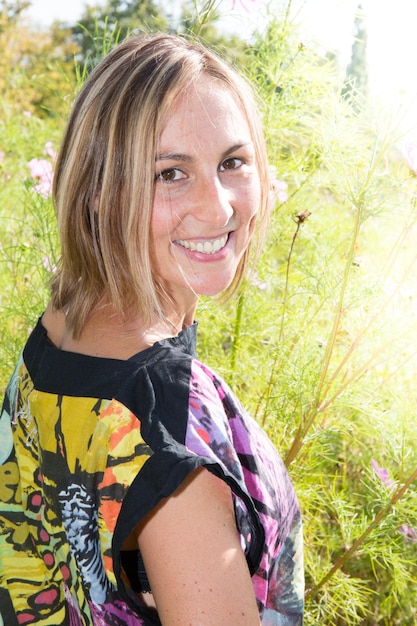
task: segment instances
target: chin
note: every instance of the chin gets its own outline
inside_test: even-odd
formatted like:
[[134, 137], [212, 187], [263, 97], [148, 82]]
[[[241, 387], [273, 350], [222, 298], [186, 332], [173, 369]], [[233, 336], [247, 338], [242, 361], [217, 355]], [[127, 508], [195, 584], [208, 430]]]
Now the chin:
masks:
[[202, 296], [213, 297], [218, 295], [227, 289], [230, 285], [232, 281], [231, 280], [224, 283], [216, 285], [213, 285], [205, 287], [201, 286], [197, 289], [195, 289], [195, 292]]
[[205, 296], [209, 297], [218, 295], [229, 287], [235, 278], [236, 271], [224, 273], [216, 276], [205, 275], [200, 277], [195, 276], [189, 280], [188, 285], [194, 293], [200, 296]]

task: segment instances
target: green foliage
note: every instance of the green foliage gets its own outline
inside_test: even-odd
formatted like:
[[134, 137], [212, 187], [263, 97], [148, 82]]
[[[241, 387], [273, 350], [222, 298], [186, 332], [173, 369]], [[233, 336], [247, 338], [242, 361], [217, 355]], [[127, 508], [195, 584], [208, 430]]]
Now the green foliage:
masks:
[[[239, 61], [246, 47], [245, 43], [236, 35], [223, 35], [216, 26], [221, 17], [220, 6], [223, 0], [207, 0], [201, 7], [197, 1], [193, 0], [184, 3], [175, 11], [175, 5], [167, 7], [152, 0], [130, 0], [123, 2], [116, 0], [108, 0], [103, 4], [87, 4], [79, 22], [71, 27], [71, 40], [78, 50], [76, 55], [78, 67], [84, 67], [86, 74], [111, 46], [133, 33], [162, 31], [176, 33], [198, 38], [207, 45], [219, 51], [232, 62]], [[59, 30], [66, 26], [57, 24], [55, 28]]]
[[123, 39], [133, 32], [147, 32], [156, 30], [167, 31], [167, 18], [161, 8], [152, 0], [126, 0], [122, 3], [118, 0], [107, 0], [104, 4], [86, 5], [80, 20], [77, 24], [72, 26], [72, 39], [78, 47], [77, 61], [79, 66], [85, 66], [90, 70], [108, 49], [109, 43], [114, 44]]
[[0, 61], [0, 88], [2, 95], [2, 105], [6, 102], [17, 110], [44, 117], [51, 117], [58, 116], [66, 109], [63, 96], [67, 94], [72, 83], [74, 46], [70, 41], [63, 39], [61, 32], [60, 39], [53, 37], [51, 33], [33, 33], [24, 23], [16, 22], [21, 12], [28, 3], [16, 3], [14, 10], [5, 11], [4, 7], [8, 4], [3, 2], [3, 13], [0, 13], [0, 46], [2, 50]]
[[230, 62], [235, 65], [242, 64], [247, 45], [239, 36], [232, 34], [223, 35], [217, 26], [222, 16], [221, 7], [224, 1], [220, 0], [207, 0], [201, 4], [196, 0], [192, 0], [183, 4], [182, 10], [176, 30], [178, 34], [198, 39], [207, 46], [219, 53]]
[[6, 383], [25, 338], [48, 301], [48, 283], [58, 252], [54, 217], [51, 201], [35, 191], [36, 181], [31, 178], [29, 164], [32, 159], [50, 159], [45, 152], [45, 147], [50, 141], [55, 148], [63, 129], [55, 122], [29, 114], [3, 102], [0, 110], [1, 146], [0, 164], [1, 196], [0, 227], [0, 305], [2, 324], [0, 331], [1, 344], [0, 359], [0, 393], [4, 392]]
[[247, 73], [260, 89], [271, 162], [277, 176], [288, 184], [288, 200], [277, 205], [271, 216], [270, 233], [254, 277], [244, 287], [237, 302], [231, 303], [222, 314], [207, 301], [200, 309], [202, 357], [222, 372], [270, 435], [288, 464], [304, 514], [306, 561], [306, 624], [415, 624], [416, 605], [416, 500], [415, 495], [417, 456], [411, 419], [414, 394], [416, 320], [411, 297], [416, 270], [413, 243], [416, 229], [415, 184], [395, 147], [399, 135], [370, 101], [360, 114], [340, 98], [341, 81], [336, 63], [301, 45], [296, 32], [288, 21], [275, 20], [247, 52]]
[[30, 0], [0, 0], [0, 32], [8, 28], [9, 24], [16, 24], [18, 21], [22, 13], [30, 4]]
[[[417, 572], [417, 505], [416, 492], [417, 436], [413, 427], [416, 398], [415, 301], [416, 259], [416, 183], [398, 149], [398, 131], [385, 113], [369, 100], [360, 110], [340, 98], [342, 80], [335, 60], [303, 46], [286, 10], [277, 18], [271, 16], [267, 29], [241, 48], [239, 63], [257, 88], [265, 124], [275, 195], [267, 241], [256, 267], [241, 289], [238, 299], [220, 307], [217, 301], [202, 300], [199, 309], [199, 356], [222, 374], [273, 440], [288, 465], [302, 507], [305, 532], [306, 588], [306, 626], [383, 625], [416, 624]], [[0, 169], [1, 309], [0, 387], [3, 391], [24, 339], [48, 300], [47, 282], [57, 261], [58, 250], [51, 200], [36, 193], [27, 165], [32, 158], [45, 158], [45, 143], [51, 141], [56, 148], [64, 113], [77, 86], [74, 75], [64, 83], [55, 116], [25, 115], [28, 84], [21, 73], [22, 101], [12, 102], [4, 92], [0, 101], [1, 149]], [[222, 5], [212, 2], [189, 9], [180, 29], [196, 37], [211, 38], [212, 17], [217, 19]], [[103, 24], [90, 29], [95, 52], [101, 55], [121, 36], [120, 23], [103, 17]]]

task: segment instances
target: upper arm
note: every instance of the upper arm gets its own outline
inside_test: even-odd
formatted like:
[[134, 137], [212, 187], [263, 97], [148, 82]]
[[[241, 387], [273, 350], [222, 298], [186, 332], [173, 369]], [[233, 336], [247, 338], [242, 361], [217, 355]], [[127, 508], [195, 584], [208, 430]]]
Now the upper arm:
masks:
[[205, 469], [199, 469], [192, 473], [185, 482], [173, 495], [162, 502], [136, 530], [138, 543], [161, 621], [164, 626], [229, 626], [234, 623], [243, 626], [259, 626], [260, 620], [247, 563], [241, 547], [235, 521], [231, 490], [224, 482]]

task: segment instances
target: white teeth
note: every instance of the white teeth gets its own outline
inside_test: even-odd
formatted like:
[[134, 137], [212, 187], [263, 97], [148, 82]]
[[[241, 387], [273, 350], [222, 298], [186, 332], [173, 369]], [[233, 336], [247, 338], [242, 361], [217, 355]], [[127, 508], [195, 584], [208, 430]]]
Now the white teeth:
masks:
[[192, 241], [182, 240], [177, 240], [176, 243], [191, 251], [195, 251], [206, 254], [213, 254], [217, 252], [226, 245], [228, 239], [228, 235], [224, 235], [224, 236], [213, 241], [198, 242], [196, 243]]

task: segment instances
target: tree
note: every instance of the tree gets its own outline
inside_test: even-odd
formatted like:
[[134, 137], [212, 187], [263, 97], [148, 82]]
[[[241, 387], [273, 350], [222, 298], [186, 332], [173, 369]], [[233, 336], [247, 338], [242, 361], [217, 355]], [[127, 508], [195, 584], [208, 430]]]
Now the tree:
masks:
[[[78, 48], [77, 63], [88, 73], [97, 62], [113, 45], [127, 37], [130, 33], [151, 32], [169, 32], [190, 35], [199, 39], [228, 58], [232, 63], [242, 59], [246, 48], [245, 44], [238, 36], [223, 34], [215, 27], [221, 15], [211, 1], [202, 4], [198, 12], [194, 2], [186, 1], [178, 9], [172, 4], [165, 9], [162, 3], [157, 3], [157, 0], [107, 0], [103, 5], [87, 5], [78, 24], [71, 27], [72, 39]], [[57, 24], [59, 28], [65, 24]]]
[[2, 52], [0, 59], [0, 88], [3, 102], [15, 110], [28, 114], [35, 114], [39, 117], [52, 117], [61, 115], [64, 97], [73, 91], [75, 82], [73, 56], [75, 49], [68, 36], [58, 45], [49, 32], [34, 32], [23, 22], [21, 13], [31, 4], [27, 2], [9, 2], [2, 0], [0, 4], [0, 45]]
[[96, 64], [97, 60], [116, 42], [125, 38], [130, 32], [136, 32], [158, 30], [166, 31], [168, 27], [166, 16], [153, 0], [108, 0], [102, 5], [87, 5], [78, 24], [71, 27], [72, 38], [79, 50], [77, 60], [81, 66], [86, 66], [87, 71]]
[[212, 0], [203, 0], [201, 8], [198, 6], [198, 2], [191, 0], [182, 4], [181, 13], [177, 22], [176, 32], [179, 34], [188, 35], [195, 37], [210, 48], [214, 50], [234, 64], [244, 65], [244, 57], [248, 47], [246, 43], [237, 35], [233, 34], [222, 34], [217, 27], [217, 23], [221, 21], [222, 14], [219, 9], [219, 4]]
[[12, 1], [8, 0], [0, 0], [0, 32], [2, 32], [6, 29], [11, 25], [16, 23], [19, 19], [23, 11], [30, 6], [31, 3], [30, 0], [16, 0]]

